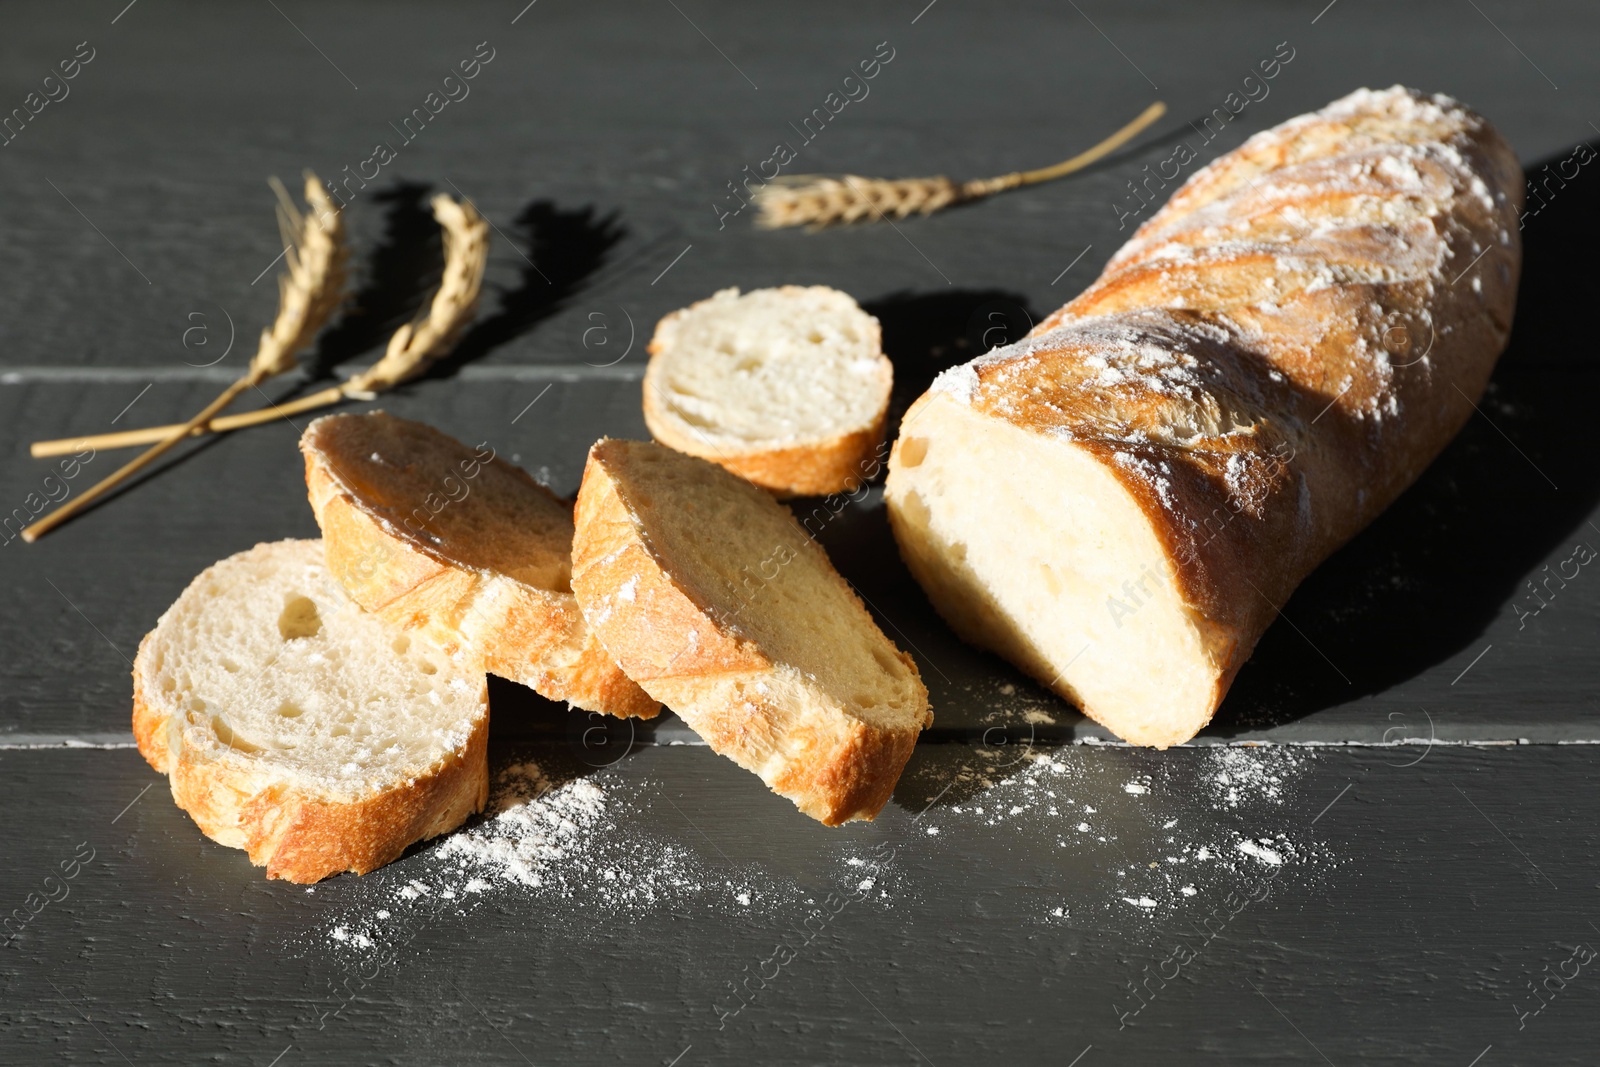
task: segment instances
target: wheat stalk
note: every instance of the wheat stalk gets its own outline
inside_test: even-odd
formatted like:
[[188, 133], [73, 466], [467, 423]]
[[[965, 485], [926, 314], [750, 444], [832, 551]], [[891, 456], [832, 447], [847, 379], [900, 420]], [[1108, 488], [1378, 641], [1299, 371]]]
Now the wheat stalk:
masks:
[[[170, 450], [185, 437], [203, 427], [242, 392], [294, 367], [298, 354], [322, 328], [343, 299], [346, 254], [342, 219], [314, 174], [305, 173], [305, 194], [310, 213], [297, 211], [280, 181], [269, 180], [278, 200], [279, 229], [286, 242], [287, 271], [279, 280], [279, 311], [271, 328], [263, 331], [257, 351], [244, 374], [186, 423], [164, 428], [155, 445], [65, 505], [21, 531], [25, 541], [32, 542], [71, 517]], [[93, 438], [77, 438], [72, 441], [73, 451], [92, 446]]]
[[[445, 260], [442, 278], [424, 317], [401, 326], [390, 339], [384, 356], [369, 369], [335, 386], [290, 402], [236, 415], [219, 417], [191, 429], [190, 433], [224, 432], [256, 425], [350, 399], [367, 400], [420, 374], [449, 351], [475, 313], [487, 260], [489, 224], [469, 202], [458, 203], [441, 194], [432, 201], [435, 218], [441, 226]], [[34, 456], [53, 456], [77, 451], [86, 446], [102, 449], [132, 446], [157, 439], [180, 427], [173, 425], [103, 435], [34, 443]]]
[[804, 225], [813, 231], [830, 226], [883, 219], [903, 219], [914, 214], [928, 215], [952, 205], [980, 199], [1001, 191], [1052, 180], [1080, 170], [1116, 150], [1162, 116], [1167, 108], [1159, 100], [1143, 111], [1140, 116], [1088, 150], [1053, 166], [960, 183], [943, 176], [892, 180], [847, 175], [841, 176], [798, 175], [778, 178], [756, 190], [752, 198], [759, 211], [756, 226], [769, 229]]

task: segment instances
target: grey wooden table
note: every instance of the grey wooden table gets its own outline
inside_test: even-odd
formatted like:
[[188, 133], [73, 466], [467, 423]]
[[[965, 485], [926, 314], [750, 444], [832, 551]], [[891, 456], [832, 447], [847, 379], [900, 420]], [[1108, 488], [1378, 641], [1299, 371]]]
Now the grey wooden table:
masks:
[[[1600, 179], [1573, 152], [1600, 132], [1600, 11], [1579, 2], [974, 4], [966, 1], [759, 6], [672, 0], [634, 5], [193, 3], [112, 0], [81, 5], [8, 4], [0, 19], [0, 344], [0, 514], [86, 487], [121, 459], [103, 452], [65, 481], [26, 454], [27, 441], [186, 417], [240, 370], [273, 310], [276, 240], [264, 178], [312, 169], [346, 181], [361, 295], [319, 345], [309, 375], [269, 386], [274, 399], [367, 363], [431, 283], [438, 256], [425, 198], [435, 190], [471, 197], [497, 226], [485, 312], [452, 361], [383, 404], [499, 450], [569, 493], [595, 436], [644, 434], [637, 397], [648, 332], [660, 315], [722, 287], [821, 282], [851, 291], [882, 319], [903, 406], [937, 371], [1021, 330], [1085, 285], [1128, 233], [1131, 180], [1187, 142], [1204, 162], [1259, 130], [1362, 85], [1409, 84], [1462, 97], [1504, 130], [1539, 186], [1515, 335], [1478, 416], [1417, 486], [1296, 594], [1202, 738], [1167, 754], [1125, 748], [1001, 663], [954, 640], [898, 564], [875, 496], [827, 523], [824, 542], [923, 671], [938, 719], [879, 821], [831, 831], [805, 820], [674, 722], [605, 731], [510, 684], [493, 687], [496, 767], [537, 763], [566, 800], [528, 879], [472, 858], [492, 824], [417, 849], [381, 872], [306, 888], [277, 883], [199, 835], [130, 745], [128, 658], [160, 612], [206, 564], [261, 540], [315, 535], [289, 423], [186, 446], [136, 485], [35, 546], [1, 538], [0, 908], [10, 914], [0, 968], [0, 1061], [292, 1063], [1303, 1063], [1594, 1063], [1600, 904], [1596, 857], [1600, 577], [1545, 578], [1600, 542], [1594, 306], [1600, 287]], [[1160, 97], [1172, 110], [1132, 146], [1073, 179], [914, 222], [821, 234], [757, 232], [731, 190], [784, 142], [797, 152], [786, 172], [977, 176], [1050, 163], [1094, 142]], [[1202, 121], [1233, 94], [1237, 118], [1208, 140]]]

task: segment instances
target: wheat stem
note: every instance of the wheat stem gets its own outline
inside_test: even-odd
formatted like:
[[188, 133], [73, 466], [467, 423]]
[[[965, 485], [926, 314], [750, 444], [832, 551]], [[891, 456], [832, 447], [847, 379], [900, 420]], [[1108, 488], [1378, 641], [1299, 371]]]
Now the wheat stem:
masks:
[[[294, 367], [299, 351], [308, 345], [343, 300], [344, 265], [347, 254], [341, 217], [319, 181], [309, 170], [305, 176], [305, 196], [310, 212], [302, 215], [294, 206], [282, 184], [273, 178], [269, 183], [277, 197], [280, 232], [288, 243], [286, 273], [279, 278], [279, 310], [271, 328], [263, 331], [257, 351], [244, 374], [186, 423], [168, 427], [155, 445], [72, 500], [22, 531], [23, 540], [31, 542], [66, 521], [157, 459], [210, 420], [242, 392]], [[78, 438], [79, 447], [92, 447], [92, 439]]]
[[982, 198], [998, 192], [1057, 179], [1086, 167], [1121, 147], [1166, 113], [1165, 104], [1158, 101], [1146, 108], [1137, 118], [1083, 153], [1047, 167], [958, 183], [944, 176], [893, 180], [877, 179], [848, 175], [840, 177], [801, 175], [776, 179], [756, 191], [753, 198], [760, 212], [756, 224], [763, 229], [804, 225], [814, 230], [832, 225], [930, 214], [949, 206]]
[[[215, 417], [190, 429], [189, 436], [202, 436], [211, 432], [221, 433], [258, 425], [338, 402], [345, 397], [342, 386], [334, 386], [295, 400], [242, 413]], [[98, 451], [130, 447], [160, 441], [184, 424], [168, 425], [97, 435], [91, 437], [67, 438], [36, 442], [29, 449], [36, 459], [78, 453], [89, 447]]]
[[963, 192], [970, 196], [982, 196], [997, 191], [1050, 181], [1082, 169], [1117, 150], [1166, 113], [1166, 105], [1158, 100], [1148, 107], [1134, 120], [1091, 148], [1062, 162], [1047, 167], [1009, 174], [996, 178], [968, 182], [963, 184]]
[[203, 410], [159, 443], [123, 466], [51, 514], [23, 529], [21, 536], [27, 542], [33, 542], [80, 511], [90, 503], [157, 459], [179, 443], [189, 433], [227, 405], [241, 392], [253, 384], [247, 376], [231, 384]]

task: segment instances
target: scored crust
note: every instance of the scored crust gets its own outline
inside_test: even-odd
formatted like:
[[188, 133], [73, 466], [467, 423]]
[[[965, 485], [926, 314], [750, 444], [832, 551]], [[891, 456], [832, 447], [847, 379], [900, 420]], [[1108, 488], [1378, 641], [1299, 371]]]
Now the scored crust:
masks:
[[[675, 450], [707, 459], [776, 494], [780, 499], [851, 491], [866, 479], [885, 437], [892, 382], [892, 365], [882, 353], [880, 324], [876, 318], [861, 312], [870, 345], [881, 368], [880, 397], [875, 413], [860, 426], [834, 433], [821, 433], [796, 441], [737, 442], [698, 430], [672, 413], [666, 399], [664, 379], [676, 333], [686, 319], [726, 298], [720, 293], [662, 317], [648, 347], [651, 357], [643, 381], [643, 414], [653, 439]], [[798, 299], [817, 289], [837, 298], [846, 295], [825, 287], [789, 286], [778, 287], [775, 292]]]
[[[590, 631], [569, 588], [571, 509], [519, 468], [483, 455], [431, 427], [376, 411], [363, 415], [333, 415], [313, 421], [301, 438], [309, 497], [324, 538], [329, 568], [357, 603], [400, 627], [421, 630], [448, 651], [466, 653], [487, 671], [531, 687], [548, 698], [621, 717], [652, 718], [661, 705], [630, 679]], [[540, 538], [539, 559], [519, 558], [511, 545], [498, 543], [457, 506], [473, 493], [486, 493], [492, 501], [530, 511], [542, 526], [536, 535], [530, 526], [520, 532]], [[376, 439], [380, 449], [399, 439], [406, 449], [459, 474], [412, 500], [407, 484], [376, 453], [356, 447]]]
[[[140, 753], [155, 770], [168, 775], [173, 798], [205, 835], [223, 845], [245, 850], [253, 864], [265, 867], [268, 877], [309, 884], [346, 870], [362, 875], [396, 859], [413, 843], [450, 831], [486, 805], [488, 793], [487, 751], [488, 722], [486, 689], [480, 688], [475, 698], [478, 708], [463, 742], [421, 769], [367, 794], [343, 796], [318, 787], [314, 781], [298, 781], [284, 769], [225, 747], [220, 754], [210, 754], [183, 743], [185, 713], [172, 696], [146, 680], [156, 659], [180, 655], [168, 626], [171, 613], [196, 610], [188, 589], [141, 642], [132, 670], [133, 694], [132, 727]], [[237, 558], [299, 548], [299, 541], [260, 545]], [[263, 675], [275, 665], [271, 661], [260, 671]]]
[[[885, 498], [902, 555], [940, 613], [967, 639], [1001, 653], [1123, 738], [1161, 748], [1186, 741], [1209, 721], [1243, 663], [1301, 580], [1409, 486], [1470, 417], [1509, 335], [1520, 261], [1521, 170], [1511, 149], [1486, 121], [1449, 99], [1398, 88], [1362, 91], [1257, 135], [1192, 177], [1114, 256], [1099, 279], [1020, 342], [948, 371], [908, 410], [891, 458]], [[1059, 581], [1063, 594], [1042, 596], [1036, 590]]]
[[933, 720], [914, 662], [884, 637], [848, 584], [832, 570], [821, 550], [770, 496], [698, 459], [677, 457], [726, 492], [746, 495], [742, 508], [778, 508], [788, 519], [781, 549], [819, 559], [837, 587], [829, 602], [847, 605], [843, 623], [872, 643], [879, 670], [902, 676], [913, 711], [892, 722], [866, 720], [847, 710], [835, 693], [775, 658], [696, 576], [689, 560], [669, 558], [659, 543], [666, 538], [635, 507], [651, 492], [626, 486], [630, 450], [666, 450], [651, 444], [603, 439], [592, 447], [578, 499], [573, 584], [587, 617], [629, 674], [683, 718], [714, 750], [760, 776], [769, 787], [827, 826], [875, 816], [888, 800], [920, 733]]

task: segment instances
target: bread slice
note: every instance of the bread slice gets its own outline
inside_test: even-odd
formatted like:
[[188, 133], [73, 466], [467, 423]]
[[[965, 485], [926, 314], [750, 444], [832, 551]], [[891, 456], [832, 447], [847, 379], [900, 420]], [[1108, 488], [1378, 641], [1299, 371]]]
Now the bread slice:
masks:
[[782, 496], [827, 494], [852, 489], [877, 471], [892, 383], [892, 365], [882, 352], [880, 324], [845, 293], [826, 287], [787, 286], [744, 293], [733, 287], [661, 319], [649, 348], [651, 358], [644, 380], [643, 412], [651, 434], [662, 444], [712, 461]]
[[410, 843], [448, 832], [484, 806], [487, 796], [487, 697], [483, 674], [361, 610], [329, 575], [318, 540], [291, 540], [259, 545], [222, 561], [199, 574], [143, 640], [134, 665], [133, 729], [140, 750], [152, 767], [170, 776], [173, 797], [209, 838], [243, 850], [272, 877], [306, 884], [345, 870], [363, 874], [398, 857]]
[[586, 617], [621, 664], [651, 695], [669, 706], [714, 749], [755, 774], [807, 814], [828, 825], [875, 817], [888, 799], [921, 731], [933, 720], [915, 662], [884, 636], [846, 581], [784, 507], [759, 488], [706, 461], [650, 443], [604, 439], [592, 447], [577, 502], [573, 586]]
[[451, 653], [462, 652], [485, 670], [586, 710], [650, 719], [660, 705], [628, 678], [588, 629], [570, 589], [572, 509], [519, 468], [497, 459], [486, 444], [474, 450], [430, 426], [378, 412], [327, 416], [312, 422], [301, 438], [310, 500], [325, 539], [329, 568], [359, 605], [406, 629], [421, 631]]

